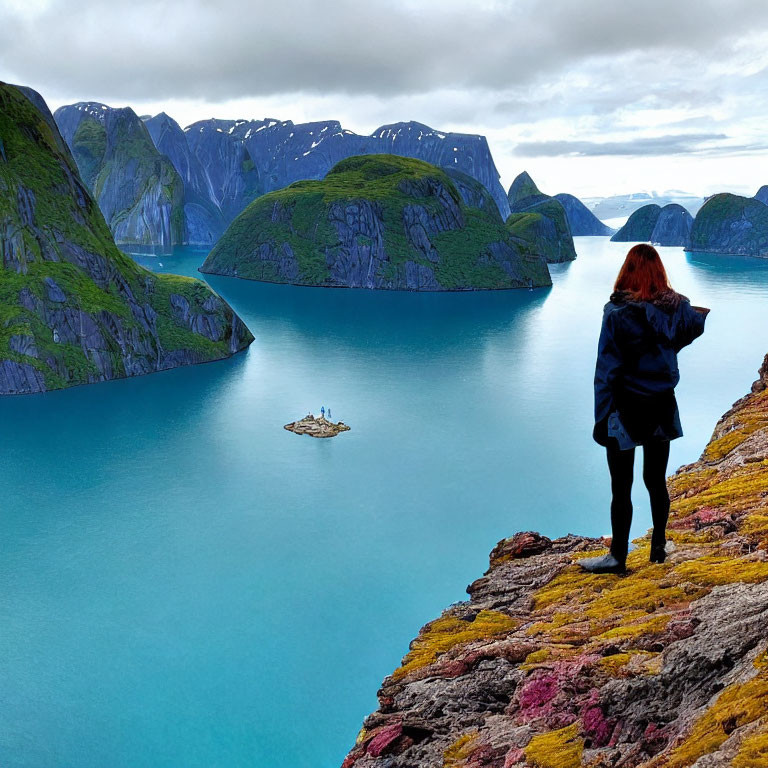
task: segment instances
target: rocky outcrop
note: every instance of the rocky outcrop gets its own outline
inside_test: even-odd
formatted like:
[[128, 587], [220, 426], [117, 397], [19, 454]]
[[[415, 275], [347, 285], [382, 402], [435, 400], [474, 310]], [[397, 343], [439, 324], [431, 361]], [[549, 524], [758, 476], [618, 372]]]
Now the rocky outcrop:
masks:
[[184, 242], [184, 185], [170, 160], [158, 152], [144, 124], [130, 108], [114, 109], [102, 104], [89, 102], [60, 107], [54, 115], [62, 135], [70, 149], [82, 177], [98, 204], [117, 243], [123, 245], [167, 251]]
[[497, 205], [493, 197], [484, 185], [469, 175], [449, 166], [443, 167], [443, 169], [453, 182], [463, 201], [468, 207], [479, 209], [501, 223], [502, 218]]
[[342, 432], [350, 430], [350, 427], [342, 422], [332, 422], [328, 420], [323, 416], [316, 418], [313, 414], [309, 414], [303, 418], [285, 425], [284, 429], [300, 435], [307, 435], [317, 438], [327, 438], [334, 437]]
[[520, 247], [542, 254], [548, 263], [558, 263], [573, 260], [576, 256], [575, 247], [568, 231], [564, 211], [556, 200], [547, 200], [527, 212], [512, 212], [506, 222], [507, 229]]
[[184, 195], [183, 209], [184, 229], [182, 237], [183, 243], [193, 245], [211, 245], [216, 242], [226, 227], [225, 219], [221, 209], [221, 201], [214, 191], [211, 181], [198, 158], [190, 149], [186, 134], [174, 120], [163, 112], [153, 117], [144, 119], [144, 123], [156, 148], [170, 160], [183, 183]]
[[768, 258], [768, 206], [754, 198], [748, 198], [726, 193], [721, 193], [710, 197], [697, 214], [692, 227], [688, 250], [713, 253], [747, 255]]
[[510, 210], [514, 210], [524, 200], [529, 207], [550, 197], [541, 192], [527, 171], [523, 171], [514, 179], [508, 191], [508, 199]]
[[534, 251], [542, 253], [548, 262], [555, 263], [572, 260], [577, 258], [570, 226], [564, 206], [556, 199], [540, 192], [528, 173], [524, 171], [516, 177], [511, 186], [508, 195], [511, 213], [506, 220], [507, 227], [516, 239]]
[[3, 152], [0, 162], [0, 360], [0, 394], [21, 394], [140, 374], [223, 358], [246, 347], [253, 338], [229, 306], [200, 281], [171, 275], [156, 275], [142, 268], [117, 249], [103, 217], [87, 189], [46, 105], [38, 94], [29, 99], [29, 90], [0, 83], [0, 130]]
[[754, 198], [765, 204], [768, 204], [768, 185], [764, 185], [760, 187], [760, 188], [754, 196]]
[[390, 155], [352, 157], [335, 165], [323, 181], [298, 182], [285, 189], [270, 193], [254, 201], [232, 224], [201, 267], [201, 271], [251, 279], [307, 285], [428, 291], [491, 289], [551, 285], [550, 275], [541, 254], [520, 246], [497, 217], [467, 205], [445, 171], [421, 161]]
[[668, 479], [672, 505], [667, 562], [649, 563], [649, 535], [638, 540], [628, 559], [629, 575], [592, 575], [579, 568], [577, 560], [604, 550], [608, 542], [570, 535], [553, 541], [530, 531], [501, 541], [491, 553], [488, 572], [468, 587], [469, 600], [451, 607], [421, 630], [403, 661], [378, 691], [379, 707], [366, 721], [342, 768], [481, 768], [711, 768], [728, 765], [755, 768], [768, 764], [768, 514], [768, 373], [768, 355], [752, 393], [738, 401], [720, 420], [701, 458]]
[[575, 196], [564, 193], [560, 193], [554, 196], [561, 204], [565, 211], [571, 231], [573, 236], [609, 236], [615, 233], [615, 229], [606, 225], [601, 221]]
[[635, 211], [624, 225], [610, 240], [618, 242], [650, 242], [657, 245], [687, 247], [690, 242], [690, 236], [693, 223], [693, 218], [687, 210], [678, 204], [668, 204], [662, 208], [654, 204], [649, 204]]

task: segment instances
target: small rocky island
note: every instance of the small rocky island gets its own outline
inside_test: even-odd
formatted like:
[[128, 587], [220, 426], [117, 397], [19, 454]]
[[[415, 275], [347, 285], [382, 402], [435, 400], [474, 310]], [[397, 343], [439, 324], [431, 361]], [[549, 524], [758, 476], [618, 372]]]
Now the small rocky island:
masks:
[[316, 438], [327, 438], [334, 437], [342, 432], [351, 430], [349, 426], [340, 421], [335, 423], [328, 420], [323, 416], [316, 417], [312, 414], [309, 414], [301, 419], [285, 425], [283, 429], [299, 434], [306, 434]]

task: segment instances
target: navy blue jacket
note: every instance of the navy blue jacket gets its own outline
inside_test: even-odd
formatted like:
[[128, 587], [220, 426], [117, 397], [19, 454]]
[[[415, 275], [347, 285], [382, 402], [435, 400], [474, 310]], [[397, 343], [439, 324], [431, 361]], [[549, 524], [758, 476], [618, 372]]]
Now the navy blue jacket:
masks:
[[615, 292], [605, 306], [599, 341], [594, 383], [595, 405], [595, 423], [600, 422], [616, 409], [615, 392], [620, 388], [638, 395], [654, 395], [673, 389], [679, 381], [677, 353], [704, 332], [705, 315], [693, 309], [687, 297], [670, 290], [652, 302], [633, 302], [625, 292]]

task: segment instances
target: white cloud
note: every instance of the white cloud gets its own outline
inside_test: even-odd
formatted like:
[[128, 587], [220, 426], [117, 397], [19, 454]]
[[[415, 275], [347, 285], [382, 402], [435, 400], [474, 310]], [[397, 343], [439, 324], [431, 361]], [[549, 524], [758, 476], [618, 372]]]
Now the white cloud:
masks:
[[[522, 167], [538, 166], [551, 187], [592, 195], [671, 186], [704, 192], [732, 178], [731, 167], [743, 174], [741, 183], [753, 187], [762, 173], [763, 156], [754, 148], [752, 164], [744, 160], [745, 147], [761, 147], [768, 97], [768, 4], [749, 0], [648, 0], [642, 3], [609, 3], [602, 0], [485, 0], [467, 5], [465, 0], [367, 0], [255, 2], [251, 0], [111, 0], [0, 0], [0, 68], [5, 78], [37, 88], [53, 107], [77, 100], [99, 100], [117, 106], [129, 104], [140, 114], [166, 111], [183, 124], [206, 117], [276, 117], [295, 120], [339, 119], [344, 126], [366, 134], [382, 123], [414, 119], [441, 129], [485, 133], [506, 186]], [[588, 149], [599, 142], [636, 148], [642, 163], [625, 156], [573, 158], [573, 141]], [[732, 167], [676, 135], [726, 134], [717, 146], [733, 154]], [[668, 160], [653, 160], [647, 153], [655, 140], [658, 149], [667, 141]], [[513, 154], [518, 144], [526, 144], [526, 158]], [[672, 168], [681, 178], [666, 182]], [[559, 144], [565, 155], [550, 156]], [[530, 156], [538, 144], [542, 156]]]

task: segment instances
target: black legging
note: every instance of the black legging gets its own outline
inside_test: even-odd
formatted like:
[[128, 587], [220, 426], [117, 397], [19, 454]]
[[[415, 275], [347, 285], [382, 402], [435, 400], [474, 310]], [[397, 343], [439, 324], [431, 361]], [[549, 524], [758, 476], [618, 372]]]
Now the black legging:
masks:
[[[607, 447], [607, 457], [611, 478], [612, 497], [611, 508], [612, 539], [611, 552], [619, 560], [623, 562], [627, 556], [632, 515], [631, 489], [633, 480], [635, 449], [620, 450], [615, 439], [609, 439]], [[666, 541], [665, 531], [669, 513], [670, 501], [666, 484], [666, 472], [670, 447], [669, 441], [654, 441], [643, 445], [643, 479], [649, 494], [653, 524], [652, 545], [664, 545]]]

